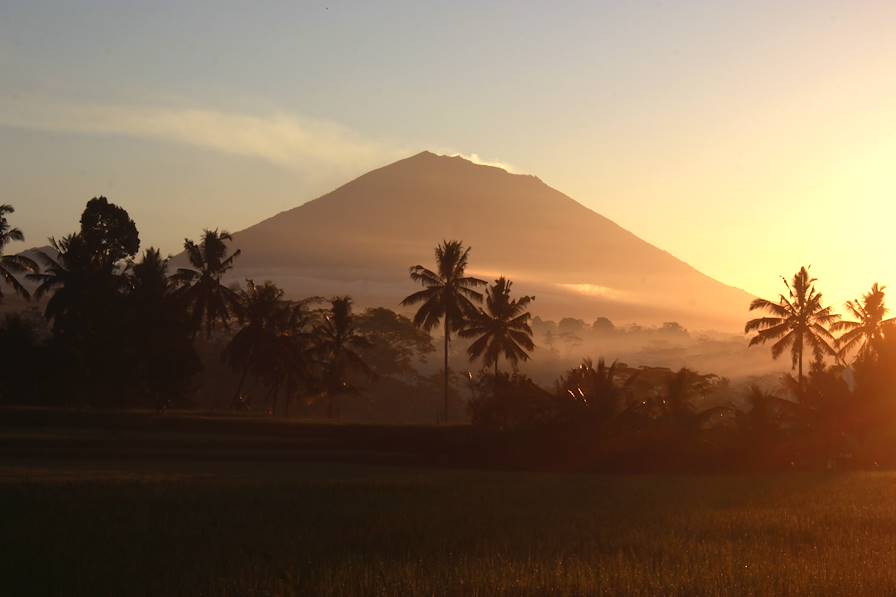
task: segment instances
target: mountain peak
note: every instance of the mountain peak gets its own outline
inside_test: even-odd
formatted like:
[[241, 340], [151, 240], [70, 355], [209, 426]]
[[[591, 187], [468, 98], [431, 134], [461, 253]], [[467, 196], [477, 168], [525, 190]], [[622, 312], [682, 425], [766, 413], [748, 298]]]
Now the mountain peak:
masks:
[[706, 320], [724, 321], [726, 330], [748, 305], [751, 297], [709, 278], [534, 177], [510, 173], [495, 165], [480, 164], [461, 155], [440, 155], [430, 151], [423, 151], [362, 175], [327, 194], [235, 234], [234, 242], [243, 251], [235, 277], [272, 278], [294, 295], [354, 293], [360, 304], [395, 304], [414, 287], [407, 281], [407, 267], [430, 261], [434, 244], [445, 238], [462, 239], [472, 247], [471, 270], [482, 277], [509, 275], [527, 292], [538, 295], [537, 312], [549, 316], [569, 315], [590, 318], [599, 314], [629, 321], [679, 321], [687, 325]]
[[459, 153], [441, 154], [428, 150], [424, 150], [405, 159], [399, 162], [409, 162], [439, 164], [455, 164], [480, 168], [487, 168], [502, 171], [509, 174], [515, 174], [509, 170], [507, 165], [500, 162], [491, 162], [483, 160], [476, 153], [466, 154]]

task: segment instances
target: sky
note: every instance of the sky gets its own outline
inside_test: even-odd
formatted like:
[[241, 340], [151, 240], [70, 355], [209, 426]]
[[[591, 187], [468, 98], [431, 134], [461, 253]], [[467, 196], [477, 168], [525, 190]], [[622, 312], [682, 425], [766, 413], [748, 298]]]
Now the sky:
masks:
[[809, 263], [831, 302], [858, 296], [876, 281], [896, 287], [896, 34], [896, 3], [891, 1], [493, 2], [131, 2], [8, 0], [0, 4], [0, 185], [31, 247], [74, 230], [86, 200], [101, 194], [126, 207], [139, 226], [143, 243], [172, 253], [207, 226], [238, 230], [316, 197], [373, 168], [424, 150], [460, 155], [533, 175], [715, 278], [755, 294], [773, 297], [781, 290], [780, 278]]

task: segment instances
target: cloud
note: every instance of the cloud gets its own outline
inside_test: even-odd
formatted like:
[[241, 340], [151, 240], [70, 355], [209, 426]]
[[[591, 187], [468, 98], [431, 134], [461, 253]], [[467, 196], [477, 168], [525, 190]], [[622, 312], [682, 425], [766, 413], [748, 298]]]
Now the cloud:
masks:
[[231, 154], [260, 158], [283, 167], [305, 167], [308, 163], [377, 164], [387, 159], [400, 157], [404, 152], [394, 146], [365, 139], [347, 127], [331, 122], [299, 118], [282, 112], [263, 115], [247, 114], [200, 108], [176, 108], [166, 107], [60, 104], [0, 98], [0, 125], [57, 132], [129, 136], [185, 144]]
[[501, 168], [511, 173], [519, 173], [515, 168], [506, 162], [498, 161], [491, 161], [483, 159], [476, 153], [471, 153], [467, 154], [454, 152], [456, 153], [449, 153], [450, 156], [459, 156], [476, 164]]

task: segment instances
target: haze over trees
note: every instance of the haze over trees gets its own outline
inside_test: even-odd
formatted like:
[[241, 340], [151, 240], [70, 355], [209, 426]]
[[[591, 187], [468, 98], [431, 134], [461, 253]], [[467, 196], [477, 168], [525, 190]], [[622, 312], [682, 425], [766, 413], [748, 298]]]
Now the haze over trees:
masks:
[[[505, 456], [527, 464], [558, 456], [560, 446], [570, 461], [599, 467], [706, 466], [782, 466], [784, 457], [803, 464], [846, 458], [862, 465], [877, 461], [896, 440], [880, 422], [896, 418], [896, 323], [887, 314], [885, 289], [876, 283], [862, 298], [847, 302], [845, 321], [826, 303], [807, 267], [798, 271], [777, 301], [756, 298], [750, 309], [769, 313], [746, 323], [750, 346], [769, 343], [774, 358], [789, 351], [793, 372], [778, 387], [735, 385], [727, 378], [686, 367], [637, 366], [584, 357], [579, 365], [554, 372], [554, 387], [534, 382], [525, 369], [534, 354], [554, 355], [554, 346], [536, 354], [536, 339], [552, 336], [572, 355], [585, 338], [598, 343], [621, 337], [689, 338], [689, 332], [672, 320], [656, 328], [617, 327], [606, 316], [588, 322], [569, 316], [555, 324], [530, 315], [533, 296], [513, 294], [514, 283], [500, 275], [491, 285], [469, 274], [471, 248], [456, 240], [444, 240], [435, 247], [435, 267], [412, 266], [409, 278], [421, 287], [402, 302], [417, 309], [412, 318], [380, 306], [355, 314], [350, 295], [293, 299], [272, 281], [229, 284], [224, 279], [242, 253], [228, 233], [207, 229], [199, 242], [185, 241], [185, 258], [191, 266], [170, 271], [169, 260], [152, 246], [140, 252], [139, 230], [125, 209], [100, 196], [86, 204], [79, 229], [35, 253], [37, 261], [9, 260], [21, 270], [4, 270], [28, 293], [16, 273], [33, 284], [44, 322], [15, 313], [0, 322], [0, 371], [8, 381], [0, 391], [4, 402], [29, 401], [46, 405], [165, 409], [191, 405], [200, 390], [224, 395], [223, 408], [277, 416], [323, 416], [342, 419], [411, 411], [432, 415], [436, 409], [426, 398], [441, 395], [441, 421], [470, 419]], [[443, 367], [432, 376], [417, 369], [434, 350], [432, 332], [441, 331]], [[4, 244], [24, 236], [6, 220], [11, 207], [1, 211]], [[465, 375], [452, 374], [452, 360], [482, 367]]]

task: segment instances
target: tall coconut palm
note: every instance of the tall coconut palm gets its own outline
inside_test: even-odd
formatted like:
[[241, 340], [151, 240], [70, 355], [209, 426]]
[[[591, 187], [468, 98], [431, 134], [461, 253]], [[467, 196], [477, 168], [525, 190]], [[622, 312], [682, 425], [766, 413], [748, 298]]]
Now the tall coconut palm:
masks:
[[238, 249], [228, 256], [226, 242], [231, 241], [232, 237], [227, 231], [204, 230], [201, 240], [198, 244], [189, 239], [185, 239], [184, 248], [192, 268], [179, 268], [173, 277], [175, 281], [181, 288], [180, 294], [191, 311], [195, 333], [204, 325], [207, 338], [212, 335], [216, 322], [220, 322], [227, 328], [232, 317], [239, 313], [240, 304], [238, 292], [222, 284], [222, 276], [233, 267], [234, 260], [242, 253]]
[[348, 295], [331, 298], [331, 307], [324, 313], [323, 320], [314, 330], [316, 351], [323, 365], [323, 377], [324, 387], [328, 400], [328, 415], [332, 418], [335, 414], [335, 399], [337, 395], [354, 391], [348, 380], [348, 375], [354, 371], [373, 379], [376, 375], [358, 351], [373, 347], [373, 342], [364, 334], [356, 329], [352, 312], [352, 300]]
[[508, 361], [515, 365], [519, 360], [528, 360], [530, 351], [534, 350], [535, 346], [532, 340], [533, 333], [528, 323], [531, 315], [526, 309], [535, 297], [523, 296], [517, 299], [511, 299], [511, 290], [512, 282], [501, 276], [486, 291], [485, 308], [472, 315], [466, 327], [461, 330], [459, 335], [466, 338], [477, 338], [469, 347], [468, 354], [471, 360], [482, 358], [484, 366], [493, 365], [495, 378], [497, 380], [499, 368], [499, 360], [502, 353]]
[[286, 305], [283, 290], [270, 282], [259, 285], [249, 278], [245, 289], [239, 292], [242, 307], [239, 316], [242, 326], [230, 340], [221, 355], [233, 370], [240, 371], [240, 377], [233, 400], [233, 405], [237, 407], [248, 372], [253, 369], [257, 372], [263, 369], [262, 364], [263, 360], [272, 358], [274, 340], [279, 332], [278, 325]]
[[[34, 261], [22, 255], [3, 255], [6, 245], [12, 241], [24, 241], [24, 235], [20, 229], [11, 227], [6, 216], [16, 211], [11, 205], [3, 204], [0, 208], [0, 279], [11, 287], [13, 291], [26, 300], [30, 300], [30, 295], [26, 288], [20, 283], [15, 274], [19, 274], [27, 272], [38, 273], [38, 267]], [[3, 297], [2, 284], [0, 284], [0, 302]]]
[[427, 331], [432, 330], [442, 320], [444, 328], [444, 420], [448, 419], [448, 382], [449, 378], [448, 357], [450, 334], [464, 327], [466, 319], [477, 312], [474, 303], [482, 303], [482, 294], [474, 289], [487, 285], [484, 280], [465, 275], [470, 249], [464, 247], [462, 241], [444, 241], [435, 248], [436, 272], [420, 265], [410, 267], [410, 276], [413, 281], [421, 284], [425, 288], [406, 297], [401, 303], [404, 306], [421, 304], [414, 317], [414, 324]]
[[857, 350], [856, 359], [862, 359], [870, 356], [883, 337], [884, 329], [887, 324], [893, 322], [896, 318], [884, 319], [889, 311], [885, 302], [885, 287], [875, 283], [868, 292], [860, 299], [846, 301], [845, 308], [856, 320], [838, 321], [831, 326], [832, 331], [844, 332], [836, 341], [842, 358], [852, 351]]
[[284, 415], [288, 416], [290, 400], [297, 395], [303, 385], [307, 387], [312, 382], [315, 345], [312, 331], [315, 320], [314, 315], [307, 307], [309, 303], [318, 300], [314, 298], [288, 304], [286, 308], [280, 312], [277, 328], [278, 332], [273, 343], [273, 360], [267, 371], [275, 387], [274, 394], [275, 403], [281, 387], [286, 390]]
[[744, 333], [756, 332], [750, 341], [750, 346], [762, 344], [773, 341], [772, 356], [776, 359], [789, 348], [791, 352], [792, 368], [797, 369], [799, 386], [803, 387], [804, 354], [807, 345], [819, 362], [825, 355], [836, 355], [833, 345], [836, 341], [830, 331], [831, 326], [838, 320], [839, 316], [833, 313], [831, 308], [822, 305], [822, 294], [815, 289], [816, 279], [811, 277], [806, 267], [802, 267], [794, 276], [792, 282], [783, 279], [788, 292], [787, 296], [781, 294], [776, 302], [760, 298], [753, 301], [750, 306], [750, 311], [763, 310], [769, 312], [770, 316], [753, 319], [747, 322]]

